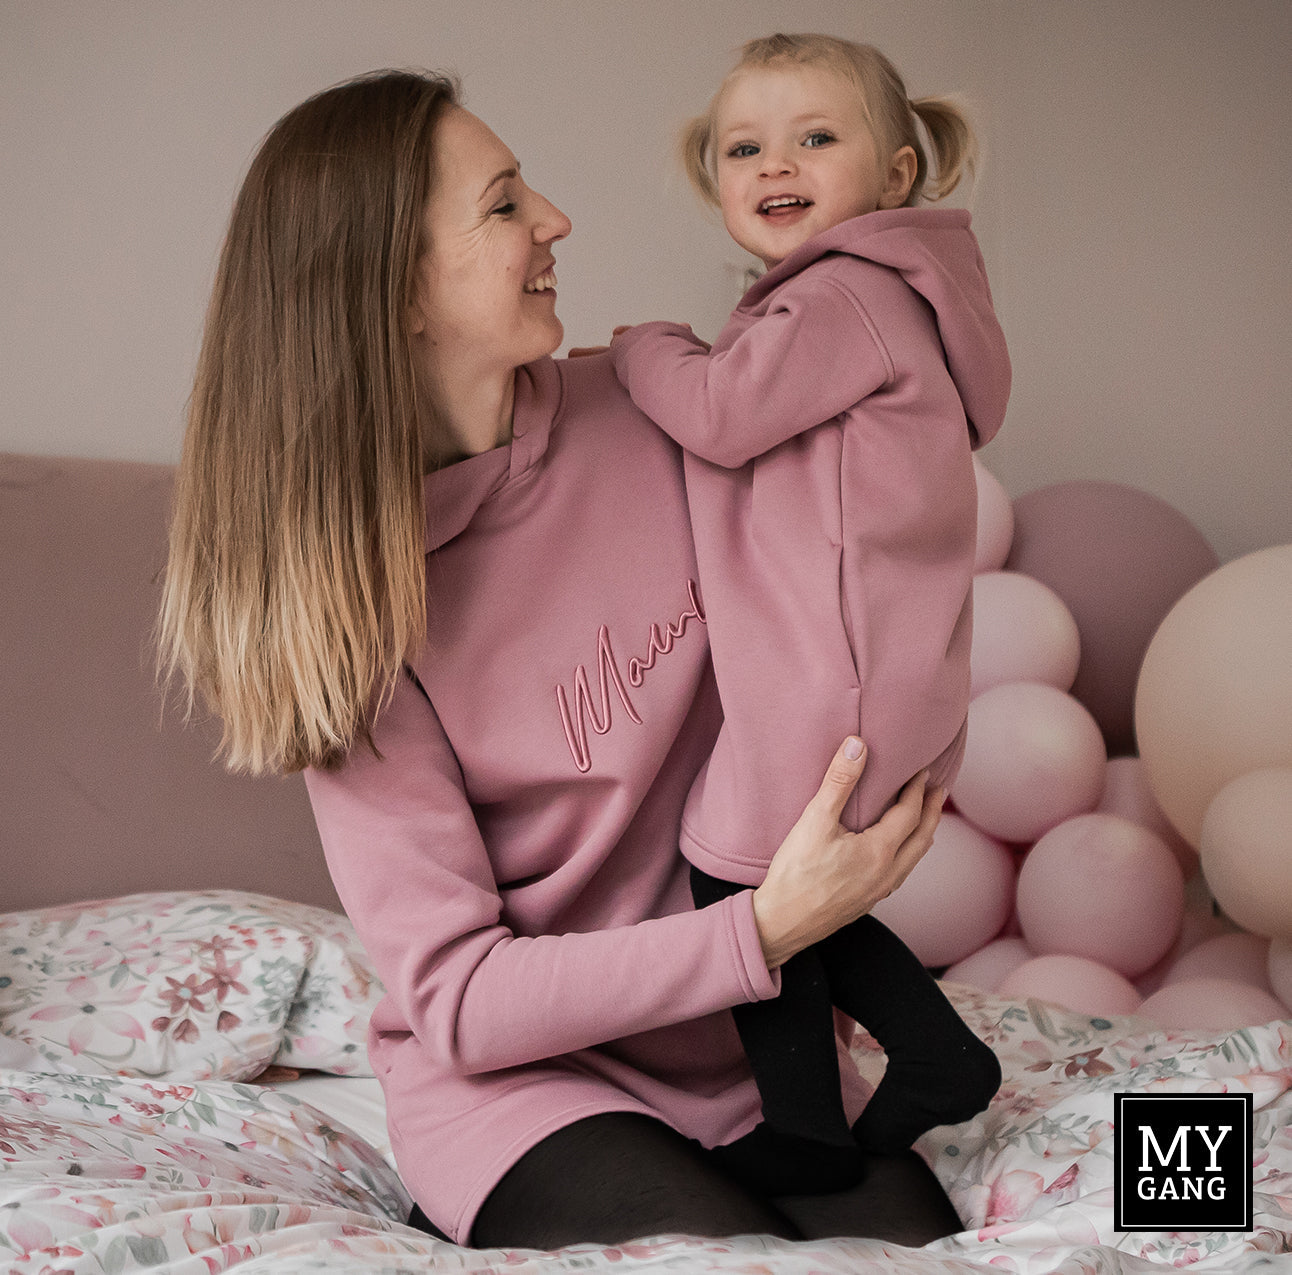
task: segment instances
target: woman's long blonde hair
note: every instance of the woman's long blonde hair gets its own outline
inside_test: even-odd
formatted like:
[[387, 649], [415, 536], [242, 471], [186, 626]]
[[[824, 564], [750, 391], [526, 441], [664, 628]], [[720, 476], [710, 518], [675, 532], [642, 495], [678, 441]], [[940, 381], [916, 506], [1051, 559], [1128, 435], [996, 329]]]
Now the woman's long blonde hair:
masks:
[[[966, 174], [972, 174], [977, 156], [977, 143], [965, 112], [954, 100], [942, 96], [909, 101], [904, 83], [893, 63], [874, 46], [818, 34], [776, 34], [748, 41], [705, 112], [685, 125], [680, 140], [681, 159], [687, 176], [702, 199], [715, 208], [719, 204], [714, 152], [717, 110], [725, 88], [734, 76], [748, 69], [792, 65], [822, 67], [840, 74], [855, 87], [884, 160], [908, 145], [916, 152], [918, 169], [904, 206], [915, 206], [924, 199], [937, 201], [949, 195]], [[933, 149], [935, 164], [931, 167], [915, 121], [923, 124]]]
[[431, 179], [435, 122], [459, 94], [450, 78], [389, 70], [361, 77], [318, 94], [284, 116], [261, 144], [236, 199], [210, 299], [178, 476], [158, 638], [160, 670], [223, 720], [222, 753], [229, 768], [257, 773], [336, 764], [357, 739], [371, 743], [369, 717], [425, 628], [422, 413], [405, 324]]

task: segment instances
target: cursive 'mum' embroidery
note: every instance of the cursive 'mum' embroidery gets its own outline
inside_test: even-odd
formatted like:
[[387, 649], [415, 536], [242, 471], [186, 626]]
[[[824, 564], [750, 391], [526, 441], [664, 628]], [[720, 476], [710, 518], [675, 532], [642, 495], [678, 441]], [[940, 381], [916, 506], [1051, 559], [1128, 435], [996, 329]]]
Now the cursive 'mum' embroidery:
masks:
[[643, 724], [627, 688], [641, 688], [646, 673], [655, 667], [658, 656], [669, 654], [677, 640], [684, 635], [691, 620], [706, 623], [696, 584], [693, 580], [687, 583], [688, 607], [661, 632], [657, 624], [650, 625], [646, 654], [628, 660], [626, 679], [612, 647], [608, 626], [602, 624], [598, 631], [596, 666], [597, 674], [598, 704], [594, 705], [588, 674], [584, 665], [577, 666], [574, 676], [573, 707], [563, 685], [556, 686], [556, 696], [563, 729], [575, 764], [580, 772], [587, 772], [592, 767], [587, 732], [589, 724], [596, 734], [604, 736], [612, 727], [610, 690], [612, 685], [627, 716], [636, 724]]

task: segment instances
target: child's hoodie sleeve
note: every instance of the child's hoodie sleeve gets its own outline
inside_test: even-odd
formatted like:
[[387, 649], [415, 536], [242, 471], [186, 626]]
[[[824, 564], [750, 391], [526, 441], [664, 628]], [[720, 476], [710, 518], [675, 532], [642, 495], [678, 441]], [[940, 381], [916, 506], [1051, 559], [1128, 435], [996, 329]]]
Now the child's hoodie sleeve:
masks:
[[637, 406], [687, 451], [723, 467], [736, 468], [794, 436], [834, 418], [891, 381], [894, 365], [872, 320], [857, 298], [829, 277], [803, 278], [780, 289], [766, 314], [753, 320], [729, 345], [720, 339], [715, 353], [681, 324], [654, 322], [636, 326], [616, 338], [610, 347], [615, 371]]
[[391, 701], [376, 719], [373, 738], [381, 757], [358, 745], [339, 771], [308, 770], [306, 780], [328, 864], [341, 901], [385, 986], [390, 1005], [376, 1012], [387, 1024], [398, 1018], [435, 1057], [463, 1074], [472, 1074], [531, 1063], [777, 995], [780, 979], [766, 970], [748, 891], [710, 907], [596, 932], [524, 937], [508, 929], [491, 864], [463, 787], [461, 770], [431, 704], [416, 685], [402, 677]]

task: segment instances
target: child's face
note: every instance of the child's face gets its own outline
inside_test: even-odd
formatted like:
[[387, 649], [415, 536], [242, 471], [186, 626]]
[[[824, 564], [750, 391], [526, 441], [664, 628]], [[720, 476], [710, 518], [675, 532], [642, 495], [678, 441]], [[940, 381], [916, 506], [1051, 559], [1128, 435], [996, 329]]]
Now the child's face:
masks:
[[880, 155], [856, 89], [838, 72], [815, 66], [787, 66], [741, 70], [728, 84], [718, 104], [715, 138], [719, 198], [726, 228], [736, 242], [771, 268], [808, 239], [843, 221], [882, 208], [900, 208], [908, 194], [916, 169], [914, 150], [906, 146], [891, 158]]

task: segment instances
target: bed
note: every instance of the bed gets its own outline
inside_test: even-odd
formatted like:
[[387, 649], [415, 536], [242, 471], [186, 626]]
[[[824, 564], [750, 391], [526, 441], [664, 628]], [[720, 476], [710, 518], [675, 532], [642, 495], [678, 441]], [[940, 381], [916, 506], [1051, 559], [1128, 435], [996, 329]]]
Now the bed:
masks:
[[[1267, 1269], [1273, 1254], [1292, 1252], [1292, 1032], [1285, 1021], [1220, 1034], [1163, 1032], [1134, 1019], [1091, 1019], [1035, 1002], [1014, 1002], [950, 984], [948, 990], [971, 1025], [1000, 1052], [1006, 1081], [988, 1111], [967, 1124], [936, 1130], [918, 1143], [965, 1221], [965, 1231], [919, 1251], [851, 1238], [795, 1245], [763, 1237], [650, 1236], [612, 1248], [584, 1244], [555, 1254], [468, 1250], [431, 1239], [403, 1225], [411, 1204], [391, 1161], [379, 1088], [368, 1068], [363, 1036], [380, 986], [345, 918], [325, 909], [242, 891], [156, 892], [14, 912], [0, 918], [0, 1024], [7, 1067], [0, 1077], [0, 1250], [14, 1275], [95, 1272], [529, 1271], [664, 1270], [767, 1272], [1140, 1272], [1167, 1265], [1233, 1272]], [[1254, 1224], [1251, 1232], [1115, 1232], [1112, 1228], [1112, 1095], [1119, 1093], [1247, 1093], [1254, 1105]], [[863, 1039], [856, 1055], [864, 1069], [876, 1062]]]
[[[475, 1251], [434, 1240], [404, 1225], [411, 1203], [391, 1160], [380, 1093], [365, 1056], [366, 1024], [381, 987], [332, 892], [300, 783], [232, 779], [211, 765], [212, 728], [187, 729], [160, 706], [147, 656], [171, 475], [167, 466], [0, 455], [0, 581], [0, 805], [5, 817], [0, 913], [0, 1270], [19, 1275], [271, 1273], [713, 1271], [766, 1275], [848, 1272], [1138, 1273], [1175, 1265], [1231, 1273], [1292, 1267], [1292, 1024], [1283, 1020], [1226, 1032], [1165, 1032], [1134, 1018], [1093, 1018], [948, 984], [951, 999], [1001, 1057], [1006, 1081], [988, 1111], [967, 1124], [931, 1132], [917, 1145], [947, 1188], [966, 1229], [921, 1251], [856, 1239], [794, 1244], [763, 1237], [644, 1236], [614, 1248], [585, 1244], [556, 1253]], [[1251, 1094], [1253, 1109], [1253, 1227], [1246, 1231], [1113, 1231], [1113, 1102], [1115, 1093]], [[860, 1066], [873, 1076], [880, 1060], [864, 1037], [854, 1046]]]

